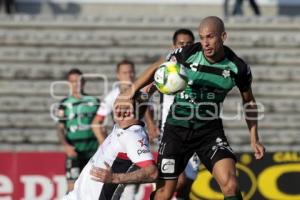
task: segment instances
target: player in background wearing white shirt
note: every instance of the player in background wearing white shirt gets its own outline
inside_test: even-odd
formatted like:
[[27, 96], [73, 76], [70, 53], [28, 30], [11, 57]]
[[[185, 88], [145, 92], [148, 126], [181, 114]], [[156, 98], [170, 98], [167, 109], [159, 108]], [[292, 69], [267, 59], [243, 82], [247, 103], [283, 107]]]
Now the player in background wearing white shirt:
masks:
[[[135, 78], [135, 66], [133, 62], [129, 60], [123, 60], [117, 64], [116, 73], [117, 78], [119, 82], [115, 85], [116, 87], [112, 89], [112, 91], [108, 93], [104, 99], [101, 103], [96, 115], [93, 120], [92, 125], [95, 135], [106, 135], [107, 130], [102, 125], [104, 121], [108, 116], [112, 114], [113, 108], [114, 103], [120, 92], [124, 91], [124, 89], [131, 85]], [[144, 119], [146, 123], [150, 140], [151, 140], [158, 137], [158, 132], [153, 119], [149, 110], [148, 108], [145, 113]]]
[[143, 127], [143, 123], [139, 120], [147, 106], [143, 103], [147, 102], [149, 98], [148, 94], [140, 92], [135, 97], [135, 108], [131, 108], [132, 112], [125, 117], [119, 117], [114, 111], [114, 118], [116, 123], [112, 131], [99, 148], [95, 154], [84, 168], [77, 180], [76, 179], [74, 190], [62, 199], [65, 200], [110, 200], [129, 199], [122, 194], [126, 183], [139, 183], [154, 182], [158, 176], [158, 171], [151, 152], [147, 135]]
[[[177, 200], [185, 199], [189, 200], [189, 195], [193, 181], [195, 180], [198, 173], [198, 169], [200, 164], [200, 160], [196, 154], [194, 154], [189, 161], [183, 173], [179, 176], [176, 188], [177, 193], [176, 196]], [[172, 48], [175, 49], [180, 48], [194, 44], [194, 40], [195, 40], [194, 36], [191, 30], [182, 28], [175, 31], [173, 35], [172, 41], [173, 43]], [[161, 127], [160, 126], [162, 132], [164, 126], [170, 107], [172, 104], [174, 100], [174, 95], [169, 95], [163, 94], [162, 97], [162, 106]]]

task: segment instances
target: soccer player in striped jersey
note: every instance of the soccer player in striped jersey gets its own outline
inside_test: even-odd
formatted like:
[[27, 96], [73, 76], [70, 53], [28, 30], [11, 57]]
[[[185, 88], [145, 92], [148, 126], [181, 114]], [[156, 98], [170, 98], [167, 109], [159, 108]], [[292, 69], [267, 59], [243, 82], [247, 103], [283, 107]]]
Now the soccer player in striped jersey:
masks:
[[[212, 174], [223, 192], [225, 200], [241, 200], [242, 196], [238, 185], [236, 173], [236, 158], [229, 144], [225, 135], [220, 115], [220, 107], [226, 96], [233, 87], [238, 86], [245, 109], [245, 118], [249, 129], [251, 145], [256, 159], [263, 158], [265, 150], [263, 145], [260, 143], [257, 128], [257, 108], [254, 96], [251, 89], [252, 77], [250, 67], [228, 47], [224, 45], [227, 35], [223, 22], [219, 17], [211, 16], [203, 19], [200, 24], [198, 31], [200, 38], [200, 42], [174, 51], [170, 58], [175, 60], [186, 67], [189, 82], [185, 90], [177, 94], [171, 107], [165, 124], [163, 137], [160, 144], [158, 160], [159, 180], [156, 191], [151, 196], [152, 199], [159, 200], [171, 199], [175, 190], [179, 174], [183, 171], [190, 157], [195, 153], [199, 156], [200, 160]], [[156, 70], [164, 61], [160, 60], [150, 66], [133, 84], [133, 91], [129, 90], [121, 96], [123, 104], [118, 106], [121, 111], [120, 115], [125, 115], [129, 106], [125, 104], [127, 98], [128, 103], [134, 92], [153, 81], [153, 76]]]

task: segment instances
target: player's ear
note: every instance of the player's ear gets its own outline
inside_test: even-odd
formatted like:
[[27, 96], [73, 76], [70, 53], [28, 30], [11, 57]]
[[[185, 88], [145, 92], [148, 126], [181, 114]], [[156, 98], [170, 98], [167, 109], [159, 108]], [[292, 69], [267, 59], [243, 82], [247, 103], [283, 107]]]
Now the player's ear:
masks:
[[227, 38], [227, 33], [225, 31], [221, 34], [222, 42], [224, 43]]

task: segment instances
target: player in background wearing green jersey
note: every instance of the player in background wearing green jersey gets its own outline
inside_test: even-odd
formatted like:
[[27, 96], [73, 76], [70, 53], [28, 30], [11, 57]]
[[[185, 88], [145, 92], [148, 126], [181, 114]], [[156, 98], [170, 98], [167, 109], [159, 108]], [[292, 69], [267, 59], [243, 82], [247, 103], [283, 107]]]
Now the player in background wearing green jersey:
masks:
[[66, 175], [68, 183], [68, 191], [72, 190], [75, 182], [83, 168], [96, 151], [98, 147], [104, 140], [106, 136], [98, 135], [95, 137], [90, 125], [97, 111], [100, 101], [95, 97], [86, 95], [83, 91], [84, 84], [84, 80], [82, 76], [82, 72], [78, 69], [71, 69], [66, 76], [71, 88], [71, 95], [61, 101], [58, 109], [59, 123], [57, 127], [59, 139], [64, 148], [64, 151], [66, 155]]
[[[223, 128], [222, 121], [219, 115], [220, 111], [219, 109], [227, 94], [235, 85], [239, 88], [242, 100], [245, 107], [245, 117], [250, 134], [250, 139], [255, 158], [259, 159], [263, 158], [265, 150], [263, 145], [259, 141], [257, 129], [257, 106], [254, 97], [252, 93], [251, 84], [252, 77], [250, 69], [245, 62], [241, 59], [229, 48], [223, 45], [227, 37], [223, 22], [220, 18], [213, 16], [203, 18], [198, 29], [200, 38], [200, 42], [182, 49], [176, 49], [170, 59], [175, 59], [186, 67], [189, 83], [186, 89], [182, 92], [177, 94], [166, 121], [164, 129], [164, 134], [159, 148], [158, 169], [160, 173], [156, 191], [151, 196], [152, 199], [159, 200], [171, 199], [176, 187], [178, 175], [183, 171], [190, 156], [196, 152], [201, 161], [212, 174], [219, 185], [224, 195], [224, 200], [241, 200], [242, 196], [238, 184], [236, 173], [236, 159], [234, 154], [227, 141]], [[153, 81], [153, 76], [156, 70], [164, 61], [161, 59], [150, 66], [133, 84], [133, 89], [129, 90], [121, 95], [117, 101], [119, 111], [118, 115], [122, 116], [126, 116], [130, 114], [127, 103], [130, 102], [134, 92]]]

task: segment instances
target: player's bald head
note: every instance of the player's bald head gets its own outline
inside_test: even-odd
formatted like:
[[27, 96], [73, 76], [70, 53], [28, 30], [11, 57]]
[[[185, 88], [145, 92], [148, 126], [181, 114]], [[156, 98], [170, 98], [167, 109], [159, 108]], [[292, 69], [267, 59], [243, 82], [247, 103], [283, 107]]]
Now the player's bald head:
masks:
[[224, 32], [225, 32], [225, 27], [223, 21], [218, 17], [214, 16], [211, 16], [204, 18], [201, 22], [199, 26], [199, 30], [202, 30], [206, 28], [211, 29], [215, 29], [213, 30], [220, 34]]

